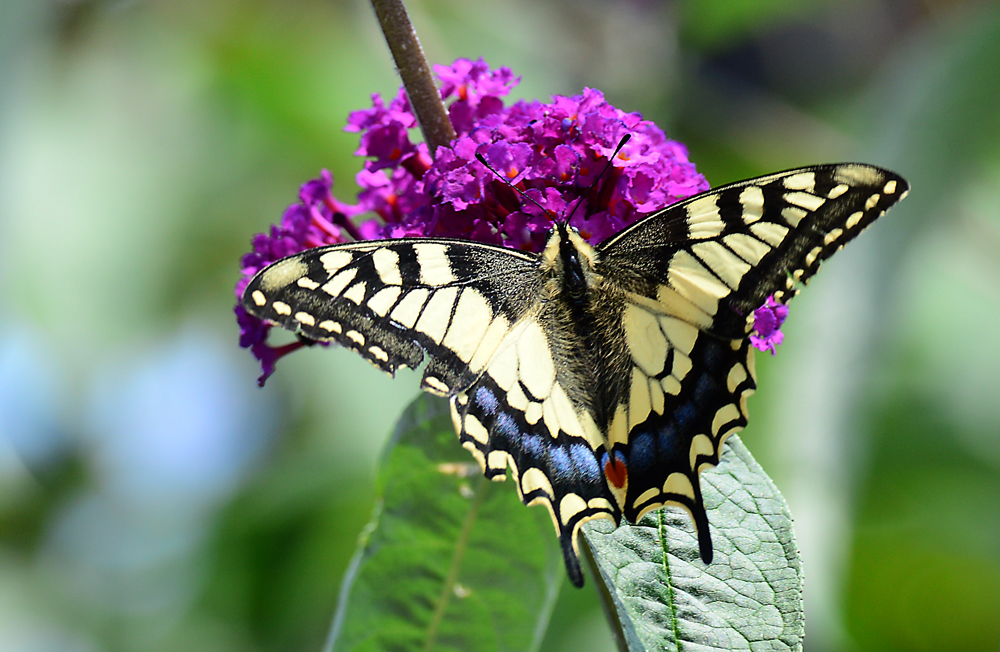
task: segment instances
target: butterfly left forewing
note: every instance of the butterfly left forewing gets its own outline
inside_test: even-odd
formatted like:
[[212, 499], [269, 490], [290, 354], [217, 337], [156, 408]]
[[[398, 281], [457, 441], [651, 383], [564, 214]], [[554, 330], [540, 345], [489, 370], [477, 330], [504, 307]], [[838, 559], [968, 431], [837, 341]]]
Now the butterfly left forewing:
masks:
[[350, 243], [312, 249], [285, 258], [259, 272], [244, 290], [243, 305], [252, 315], [280, 325], [310, 340], [334, 341], [353, 350], [389, 374], [402, 366], [417, 368], [427, 352], [429, 358], [422, 385], [426, 391], [447, 396], [473, 383], [512, 324], [537, 301], [536, 257], [509, 249], [465, 241], [441, 239], [417, 239]]

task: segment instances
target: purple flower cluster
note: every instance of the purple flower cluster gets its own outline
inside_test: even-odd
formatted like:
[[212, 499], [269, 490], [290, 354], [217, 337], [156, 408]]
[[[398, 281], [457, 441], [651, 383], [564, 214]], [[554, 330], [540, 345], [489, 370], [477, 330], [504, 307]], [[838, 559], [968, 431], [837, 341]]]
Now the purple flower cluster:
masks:
[[789, 309], [786, 305], [778, 303], [770, 295], [764, 305], [754, 311], [754, 325], [753, 332], [750, 336], [751, 344], [761, 351], [770, 351], [774, 355], [776, 347], [782, 343], [785, 335], [779, 329], [787, 317]]
[[[345, 130], [362, 134], [356, 155], [368, 158], [355, 179], [361, 188], [356, 204], [344, 204], [333, 197], [330, 173], [303, 185], [298, 202], [287, 209], [279, 226], [253, 238], [253, 250], [242, 259], [242, 277], [235, 290], [238, 298], [256, 271], [282, 257], [309, 248], [356, 239], [372, 239], [429, 236], [465, 238], [539, 252], [555, 218], [575, 207], [569, 223], [594, 245], [656, 209], [708, 189], [706, 180], [690, 162], [684, 145], [667, 139], [659, 128], [636, 113], [625, 113], [606, 102], [601, 91], [589, 89], [574, 97], [555, 96], [550, 103], [518, 101], [506, 107], [503, 100], [520, 80], [508, 68], [490, 69], [485, 62], [460, 59], [451, 66], [434, 66], [457, 138], [431, 155], [426, 144], [411, 141], [417, 122], [403, 88], [387, 105], [378, 94], [372, 95], [372, 108], [351, 113]], [[236, 306], [242, 344], [262, 362], [261, 384], [273, 370], [276, 359], [303, 345], [297, 342], [277, 349], [266, 344], [269, 327]], [[477, 154], [538, 205], [524, 200], [477, 159]], [[632, 138], [615, 156], [615, 148], [626, 133]], [[610, 170], [597, 180], [613, 154]]]

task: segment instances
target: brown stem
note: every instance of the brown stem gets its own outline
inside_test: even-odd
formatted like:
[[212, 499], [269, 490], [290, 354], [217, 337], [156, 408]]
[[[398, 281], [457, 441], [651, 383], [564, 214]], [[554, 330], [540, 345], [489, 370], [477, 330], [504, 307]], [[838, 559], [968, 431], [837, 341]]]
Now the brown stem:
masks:
[[436, 147], [449, 144], [456, 136], [434, 80], [402, 0], [370, 0], [384, 34], [410, 102], [433, 158]]

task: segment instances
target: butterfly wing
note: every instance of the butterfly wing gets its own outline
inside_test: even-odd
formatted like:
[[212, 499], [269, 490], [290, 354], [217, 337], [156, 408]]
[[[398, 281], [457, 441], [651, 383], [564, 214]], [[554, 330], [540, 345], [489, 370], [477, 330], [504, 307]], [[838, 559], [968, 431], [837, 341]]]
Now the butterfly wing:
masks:
[[552, 296], [540, 303], [509, 332], [476, 384], [451, 398], [452, 417], [462, 445], [478, 460], [488, 478], [504, 480], [508, 466], [521, 500], [528, 505], [541, 504], [548, 509], [559, 537], [571, 582], [582, 587], [583, 579], [578, 557], [577, 536], [581, 525], [592, 518], [609, 518], [619, 523], [621, 512], [608, 494], [599, 460], [605, 438], [594, 417], [594, 397], [600, 392], [587, 351], [587, 340], [581, 340], [563, 302]]
[[703, 466], [718, 464], [722, 442], [747, 424], [746, 400], [756, 388], [753, 353], [748, 341], [754, 311], [771, 295], [785, 303], [797, 292], [796, 281], [805, 281], [817, 271], [821, 262], [838, 250], [904, 195], [909, 187], [901, 177], [869, 165], [847, 164], [819, 166], [779, 173], [718, 188], [653, 214], [599, 246], [599, 269], [609, 287], [621, 295], [622, 307], [605, 309], [619, 316], [629, 368], [617, 375], [632, 381], [609, 396], [618, 406], [607, 427], [615, 458], [620, 458], [628, 472], [621, 513], [633, 523], [649, 510], [668, 504], [679, 504], [691, 511], [698, 533], [701, 555], [707, 564], [712, 556], [712, 545], [698, 479]]
[[697, 308], [694, 322], [720, 336], [740, 339], [749, 331], [747, 319], [771, 295], [784, 304], [797, 293], [795, 284], [806, 281], [819, 270], [820, 264], [856, 236], [908, 192], [906, 180], [891, 172], [869, 165], [852, 163], [823, 165], [787, 171], [723, 186], [676, 204], [635, 224], [601, 244], [602, 260], [621, 273], [638, 272], [681, 295]]
[[436, 239], [400, 240], [356, 242], [312, 249], [287, 257], [256, 274], [244, 291], [243, 304], [252, 315], [280, 325], [311, 340], [338, 342], [392, 375], [398, 367], [417, 368], [426, 352], [430, 358], [421, 383], [424, 390], [440, 395], [450, 395], [474, 383], [509, 330], [538, 299], [537, 257], [513, 250], [462, 240]]

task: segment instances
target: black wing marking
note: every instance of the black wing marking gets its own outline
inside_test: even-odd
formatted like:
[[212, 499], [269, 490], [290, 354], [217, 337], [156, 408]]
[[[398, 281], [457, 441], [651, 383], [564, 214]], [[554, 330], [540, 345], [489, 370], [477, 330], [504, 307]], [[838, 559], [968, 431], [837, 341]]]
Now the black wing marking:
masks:
[[423, 389], [444, 396], [472, 385], [509, 329], [538, 299], [537, 257], [517, 251], [463, 240], [423, 239], [358, 242], [311, 249], [279, 261], [256, 274], [244, 291], [243, 304], [252, 315], [280, 325], [312, 340], [334, 341], [353, 350], [390, 375], [399, 367], [417, 368], [426, 352], [431, 359], [423, 375]]
[[748, 318], [772, 293], [779, 302], [787, 302], [797, 293], [796, 282], [806, 282], [819, 268], [822, 261], [834, 254], [906, 194], [909, 187], [905, 180], [893, 173], [870, 165], [852, 163], [823, 165], [787, 171], [724, 186], [686, 200], [645, 218], [598, 247], [610, 275], [626, 277], [637, 273], [671, 289], [695, 306], [688, 320], [723, 337], [741, 338], [749, 332]]

